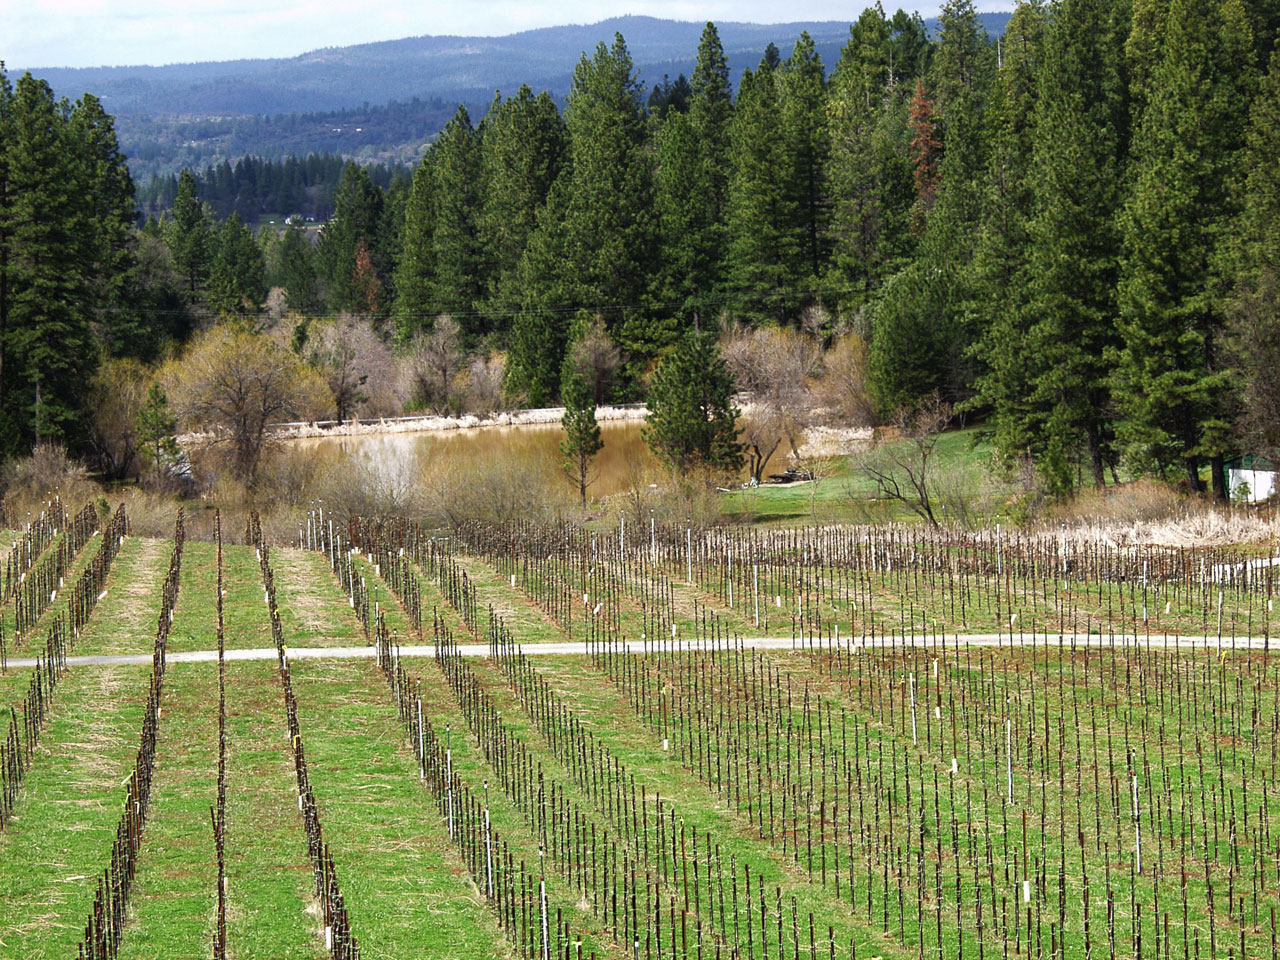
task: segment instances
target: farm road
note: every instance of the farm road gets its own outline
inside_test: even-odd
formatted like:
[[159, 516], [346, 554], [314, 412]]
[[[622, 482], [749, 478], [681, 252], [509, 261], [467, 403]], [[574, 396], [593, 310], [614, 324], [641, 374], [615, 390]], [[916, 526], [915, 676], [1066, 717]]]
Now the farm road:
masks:
[[[981, 646], [1049, 646], [1111, 648], [1137, 645], [1147, 647], [1211, 648], [1222, 651], [1258, 649], [1269, 649], [1269, 637], [1190, 636], [1109, 636], [1051, 633], [1030, 635], [988, 634], [951, 635], [944, 637], [917, 635], [910, 638], [908, 644], [929, 648], [955, 647], [960, 645]], [[353, 647], [289, 647], [286, 652], [290, 659], [374, 659], [376, 654], [374, 646]], [[151, 655], [93, 655], [67, 657], [68, 666], [146, 665], [152, 661]], [[521, 648], [529, 656], [586, 655], [589, 649], [581, 642], [528, 643]], [[734, 642], [747, 649], [798, 650], [808, 648], [804, 642], [787, 637], [752, 637]], [[278, 654], [273, 647], [225, 651], [227, 662], [274, 660]], [[217, 650], [168, 652], [166, 663], [211, 663], [217, 661]], [[853, 649], [872, 649], [903, 645], [902, 637], [855, 638]], [[400, 656], [408, 658], [434, 657], [435, 645], [400, 645]], [[485, 657], [490, 653], [489, 644], [461, 644], [457, 649], [462, 656]], [[695, 640], [678, 640], [673, 642], [675, 650], [708, 649], [725, 645]], [[651, 642], [631, 640], [622, 644], [627, 653], [642, 653], [655, 645]], [[36, 658], [8, 658], [10, 668], [28, 668], [36, 666]], [[841, 640], [841, 647], [849, 650], [847, 641]]]

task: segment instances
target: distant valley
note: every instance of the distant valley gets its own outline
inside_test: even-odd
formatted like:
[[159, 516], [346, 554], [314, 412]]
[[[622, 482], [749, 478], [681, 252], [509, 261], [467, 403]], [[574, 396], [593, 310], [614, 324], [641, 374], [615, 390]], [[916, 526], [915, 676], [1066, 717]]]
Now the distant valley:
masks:
[[[49, 81], [57, 94], [74, 98], [86, 91], [96, 94], [116, 118], [119, 135], [137, 178], [251, 154], [270, 158], [324, 151], [367, 160], [411, 162], [461, 102], [479, 121], [498, 90], [511, 95], [522, 84], [566, 96], [578, 57], [619, 32], [624, 35], [642, 80], [649, 86], [692, 70], [702, 24], [632, 16], [595, 23], [532, 30], [501, 37], [424, 36], [339, 48], [325, 48], [289, 58], [133, 67], [33, 68], [31, 72]], [[770, 41], [786, 55], [802, 31], [810, 33], [829, 72], [835, 66], [850, 31], [848, 21], [767, 24], [717, 23], [734, 78], [758, 62]], [[980, 17], [989, 34], [1001, 34], [1009, 18], [1008, 13], [987, 13]]]

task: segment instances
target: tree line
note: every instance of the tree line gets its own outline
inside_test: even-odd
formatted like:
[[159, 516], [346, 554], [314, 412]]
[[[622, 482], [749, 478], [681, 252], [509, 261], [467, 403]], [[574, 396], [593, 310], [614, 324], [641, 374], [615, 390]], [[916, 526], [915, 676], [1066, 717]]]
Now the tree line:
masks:
[[[621, 358], [614, 375], [590, 391], [596, 401], [644, 396], [660, 363], [689, 332], [732, 323], [807, 330], [821, 340], [851, 334], [866, 345], [865, 384], [876, 414], [888, 418], [933, 399], [985, 422], [1006, 465], [1033, 473], [1056, 495], [1116, 478], [1120, 467], [1185, 477], [1190, 487], [1225, 494], [1225, 459], [1237, 452], [1277, 453], [1280, 347], [1276, 276], [1280, 257], [1280, 58], [1274, 50], [1280, 7], [1274, 0], [1064, 0], [1019, 3], [1003, 37], [987, 37], [970, 0], [950, 0], [933, 38], [918, 17], [869, 7], [850, 28], [849, 43], [829, 72], [805, 34], [787, 55], [771, 46], [734, 91], [716, 27], [704, 29], [693, 74], [644, 90], [622, 36], [580, 58], [565, 106], [526, 86], [494, 102], [479, 122], [459, 107], [407, 181], [347, 164], [333, 195], [333, 215], [317, 237], [297, 226], [254, 238], [235, 211], [219, 226], [203, 190], [234, 182], [236, 167], [202, 182], [187, 171], [175, 182], [171, 214], [142, 230], [169, 259], [172, 295], [198, 314], [258, 318], [269, 286], [281, 287], [288, 308], [308, 317], [363, 316], [386, 343], [406, 345], [432, 335], [443, 317], [472, 350], [505, 354], [507, 386], [534, 406], [559, 399], [567, 356], [600, 348]], [[184, 336], [168, 310], [144, 307], [131, 315], [153, 330], [139, 343]], [[6, 97], [6, 117], [35, 80]], [[123, 230], [120, 250], [142, 242]]]
[[[221, 220], [237, 213], [242, 220], [255, 221], [268, 215], [283, 218], [296, 215], [322, 222], [334, 212], [334, 194], [349, 160], [334, 153], [312, 153], [302, 157], [290, 156], [277, 160], [245, 155], [233, 163], [226, 159], [193, 173], [195, 193], [208, 206], [213, 218]], [[179, 173], [164, 176], [154, 174], [136, 189], [140, 218], [161, 217], [172, 210], [179, 194]], [[397, 177], [408, 177], [401, 165], [372, 164], [365, 166], [374, 184], [385, 191]]]

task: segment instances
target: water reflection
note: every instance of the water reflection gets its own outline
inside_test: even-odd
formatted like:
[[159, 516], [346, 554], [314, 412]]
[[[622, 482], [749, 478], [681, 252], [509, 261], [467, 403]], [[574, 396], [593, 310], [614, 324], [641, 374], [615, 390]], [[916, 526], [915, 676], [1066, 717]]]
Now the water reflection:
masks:
[[[346, 436], [289, 441], [295, 449], [313, 450], [324, 462], [343, 457], [383, 473], [403, 473], [408, 465], [418, 464], [429, 471], [433, 462], [482, 461], [491, 458], [513, 459], [551, 472], [558, 470], [561, 459], [559, 447], [563, 434], [559, 423], [514, 426], [497, 426], [433, 432]], [[608, 421], [600, 424], [604, 446], [594, 463], [595, 477], [588, 490], [588, 496], [601, 497], [620, 493], [636, 485], [657, 482], [662, 472], [642, 438], [642, 421]], [[779, 455], [771, 463], [771, 470], [783, 469]]]

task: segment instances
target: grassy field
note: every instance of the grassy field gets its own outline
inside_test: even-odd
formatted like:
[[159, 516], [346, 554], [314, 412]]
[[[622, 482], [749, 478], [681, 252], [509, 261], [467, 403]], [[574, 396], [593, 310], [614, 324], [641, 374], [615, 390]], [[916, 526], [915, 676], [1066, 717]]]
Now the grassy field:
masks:
[[[1275, 781], [1280, 735], [1280, 670], [1268, 649], [1232, 651], [1231, 638], [1271, 635], [1272, 574], [1220, 583], [1198, 573], [1222, 565], [1220, 554], [1083, 552], [1027, 541], [924, 541], [916, 531], [886, 529], [879, 540], [718, 535], [682, 556], [683, 531], [628, 541], [527, 528], [460, 534], [449, 562], [466, 575], [480, 613], [475, 633], [423, 565], [409, 565], [416, 591], [397, 594], [376, 556], [413, 556], [409, 543], [371, 526], [354, 560], [377, 610], [367, 632], [323, 553], [275, 548], [270, 555], [284, 644], [291, 649], [434, 641], [433, 619], [462, 642], [488, 642], [491, 628], [524, 645], [592, 638], [577, 654], [520, 659], [512, 646], [489, 658], [404, 660], [401, 666], [463, 789], [479, 799], [536, 893], [501, 912], [483, 891], [483, 835], [451, 828], [420, 768], [413, 731], [374, 659], [293, 658], [290, 673], [311, 779], [362, 958], [541, 957], [537, 877], [545, 870], [547, 912], [589, 956], [805, 958], [960, 956], [1272, 957], [1280, 862]], [[0, 843], [0, 960], [74, 956], [111, 846], [145, 704], [148, 666], [74, 664], [62, 682]], [[227, 663], [227, 884], [229, 957], [327, 957], [298, 795], [279, 667], [267, 660]], [[171, 662], [165, 679], [151, 798], [120, 958], [211, 957], [217, 889], [210, 811], [217, 795], [217, 664]], [[150, 654], [171, 541], [128, 538], [75, 654]], [[168, 652], [208, 651], [216, 647], [216, 552], [210, 543], [187, 543]], [[223, 554], [227, 649], [275, 647], [256, 550], [229, 545]], [[1010, 640], [1033, 627], [1094, 635], [1098, 643]], [[796, 649], [757, 651], [732, 647], [735, 635], [795, 638]], [[24, 694], [31, 669], [13, 666], [0, 680], [5, 704]], [[664, 646], [671, 636], [717, 640], [722, 652], [686, 653]], [[467, 540], [505, 536], [503, 556], [483, 559]], [[1166, 633], [1212, 635], [1195, 648], [1161, 649]], [[616, 639], [652, 640], [647, 655], [618, 654]], [[956, 635], [999, 632], [999, 646], [965, 646]], [[962, 446], [947, 456], [980, 458], [982, 449]]]
[[[918, 517], [903, 503], [880, 499], [874, 482], [858, 467], [858, 455], [832, 457], [822, 465], [817, 483], [800, 482], [786, 485], [766, 484], [725, 494], [723, 500], [724, 511], [735, 520], [768, 527], [804, 523], [893, 522], [914, 520]], [[943, 505], [954, 511], [961, 505], [997, 520], [1015, 493], [1013, 487], [992, 474], [993, 448], [977, 427], [940, 434], [931, 462], [941, 520]]]

